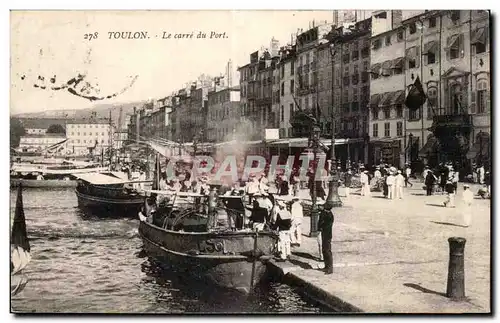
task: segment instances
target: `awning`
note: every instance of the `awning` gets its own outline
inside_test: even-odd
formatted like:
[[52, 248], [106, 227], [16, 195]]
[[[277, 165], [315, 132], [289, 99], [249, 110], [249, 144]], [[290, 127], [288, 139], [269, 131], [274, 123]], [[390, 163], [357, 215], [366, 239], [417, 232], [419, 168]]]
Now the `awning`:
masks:
[[84, 173], [80, 174], [72, 174], [76, 177], [91, 184], [98, 185], [112, 185], [129, 183], [132, 181], [117, 178], [115, 177], [102, 174], [98, 173]]
[[394, 92], [394, 94], [392, 98], [391, 105], [403, 104], [405, 99], [405, 91], [403, 90], [398, 91]]
[[374, 107], [378, 107], [379, 101], [380, 103], [381, 95], [382, 94], [373, 94], [372, 96], [371, 94], [370, 101], [370, 106]]
[[417, 59], [417, 49], [416, 47], [412, 47], [412, 48], [407, 49], [406, 53], [406, 57], [409, 59]]
[[392, 63], [391, 68], [394, 69], [402, 69], [403, 67], [403, 63], [404, 57], [399, 57], [401, 58], [397, 58], [392, 61]]
[[391, 75], [391, 71], [390, 70], [392, 65], [392, 61], [390, 60], [383, 62], [381, 68], [381, 75], [385, 76], [389, 76]]
[[459, 35], [457, 34], [453, 35], [448, 39], [448, 46], [447, 48], [448, 50], [453, 49], [458, 49], [459, 44], [458, 39], [459, 39]]
[[382, 98], [379, 104], [380, 107], [389, 106], [391, 104], [393, 96], [394, 96], [395, 92], [386, 92], [388, 93], [384, 93]]
[[466, 155], [467, 159], [474, 159], [480, 156], [484, 158], [488, 158], [489, 156], [489, 144], [490, 142], [488, 138], [484, 138], [483, 140], [477, 140], [471, 148]]
[[481, 27], [481, 28], [476, 29], [473, 34], [471, 41], [471, 44], [475, 44], [479, 43], [484, 44], [486, 43], [486, 36], [485, 27]]
[[437, 42], [435, 41], [430, 41], [424, 45], [424, 53], [430, 53], [428, 52], [435, 53], [437, 50]]
[[371, 73], [376, 74], [380, 74], [381, 65], [382, 64], [378, 63], [376, 64], [375, 64], [371, 67], [370, 72]]
[[418, 155], [421, 158], [427, 157], [429, 154], [435, 150], [435, 147], [437, 143], [437, 139], [434, 137], [432, 137], [428, 139], [426, 143], [419, 152]]

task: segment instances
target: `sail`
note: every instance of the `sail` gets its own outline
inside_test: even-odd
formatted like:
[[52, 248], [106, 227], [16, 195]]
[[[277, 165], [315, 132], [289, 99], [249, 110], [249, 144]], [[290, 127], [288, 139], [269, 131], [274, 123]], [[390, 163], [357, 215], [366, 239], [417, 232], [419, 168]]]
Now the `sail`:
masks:
[[18, 188], [18, 194], [16, 204], [14, 220], [12, 227], [11, 242], [11, 274], [15, 275], [27, 266], [31, 259], [30, 252], [30, 246], [27, 234], [25, 217], [24, 213], [22, 193], [22, 184], [20, 184]]

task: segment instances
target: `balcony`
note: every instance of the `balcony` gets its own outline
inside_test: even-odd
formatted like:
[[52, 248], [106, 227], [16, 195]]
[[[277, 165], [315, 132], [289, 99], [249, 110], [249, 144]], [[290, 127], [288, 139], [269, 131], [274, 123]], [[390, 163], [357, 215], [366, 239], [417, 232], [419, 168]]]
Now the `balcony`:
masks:
[[469, 132], [473, 126], [473, 116], [468, 114], [449, 114], [447, 115], [437, 115], [433, 116], [433, 123], [430, 129], [436, 136], [440, 136], [446, 133], [453, 132]]

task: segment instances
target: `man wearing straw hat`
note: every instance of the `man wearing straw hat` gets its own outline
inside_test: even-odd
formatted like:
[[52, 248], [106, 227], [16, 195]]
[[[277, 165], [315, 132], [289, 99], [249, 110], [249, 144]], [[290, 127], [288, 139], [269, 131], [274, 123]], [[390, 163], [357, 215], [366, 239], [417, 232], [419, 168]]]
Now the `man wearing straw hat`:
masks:
[[276, 226], [278, 230], [279, 234], [278, 250], [280, 254], [280, 260], [284, 262], [291, 253], [290, 230], [292, 223], [292, 217], [290, 212], [286, 208], [285, 201], [281, 200], [277, 200], [278, 210], [276, 216]]

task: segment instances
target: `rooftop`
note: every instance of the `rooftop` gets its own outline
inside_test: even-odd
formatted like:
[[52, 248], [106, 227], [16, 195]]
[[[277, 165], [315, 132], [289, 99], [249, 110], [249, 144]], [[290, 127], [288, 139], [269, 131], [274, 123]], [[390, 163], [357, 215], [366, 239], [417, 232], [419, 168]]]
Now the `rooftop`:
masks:
[[59, 124], [64, 127], [67, 122], [68, 124], [69, 119], [67, 119], [45, 118], [16, 118], [19, 119], [24, 128], [35, 129], [48, 129], [51, 125], [55, 124]]
[[62, 133], [50, 133], [48, 134], [28, 134], [21, 136], [24, 138], [66, 138], [66, 135]]

